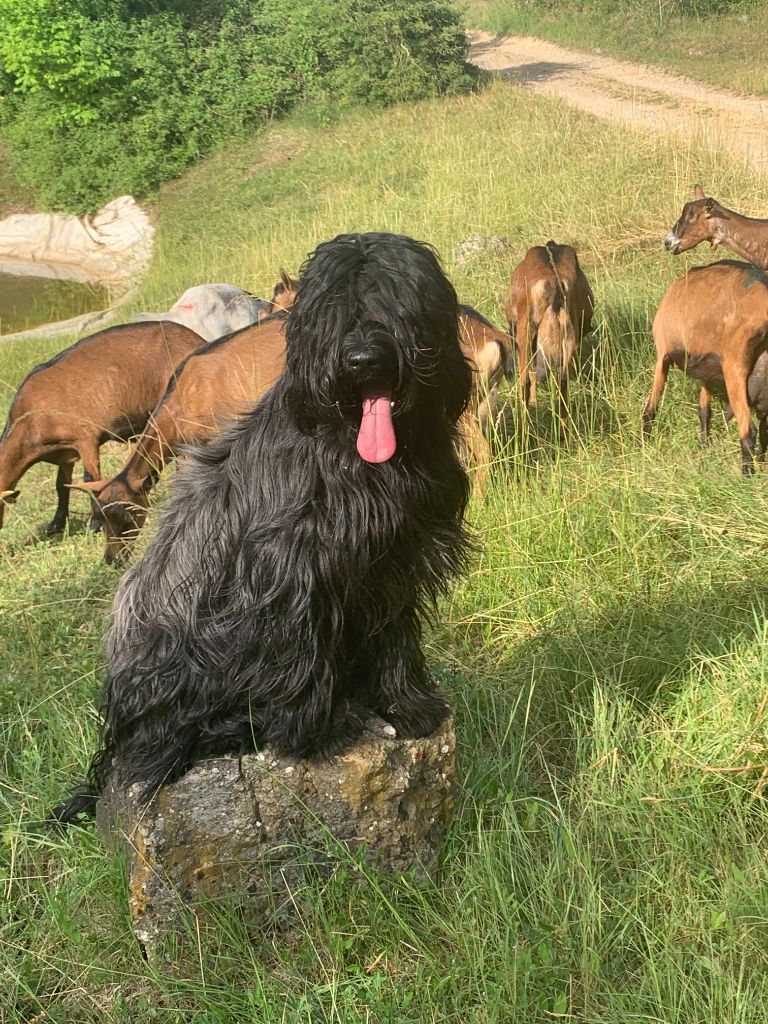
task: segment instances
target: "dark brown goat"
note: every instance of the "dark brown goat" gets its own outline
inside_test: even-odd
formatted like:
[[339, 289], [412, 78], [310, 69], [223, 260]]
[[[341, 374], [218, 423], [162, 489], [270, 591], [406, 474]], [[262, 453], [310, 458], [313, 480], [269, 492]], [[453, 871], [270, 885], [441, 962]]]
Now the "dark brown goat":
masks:
[[714, 199], [706, 196], [701, 186], [697, 184], [694, 190], [694, 199], [685, 204], [680, 217], [667, 236], [664, 243], [666, 249], [676, 255], [691, 249], [704, 241], [709, 241], [713, 252], [722, 243], [744, 259], [763, 270], [768, 270], [768, 220], [746, 217], [724, 207]]
[[701, 383], [699, 414], [702, 440], [707, 440], [711, 411], [711, 397], [714, 385], [724, 382], [728, 400], [739, 425], [743, 473], [748, 475], [754, 472], [753, 455], [755, 432], [750, 416], [748, 380], [760, 356], [768, 347], [768, 276], [752, 265], [728, 260], [693, 269], [672, 284], [662, 300], [654, 320], [653, 334], [656, 351], [656, 365], [652, 390], [643, 413], [643, 432], [647, 436], [650, 432], [670, 367], [676, 366]]
[[110, 480], [98, 480], [74, 486], [94, 495], [105, 534], [105, 561], [110, 564], [126, 554], [146, 518], [150, 491], [163, 467], [175, 457], [183, 445], [207, 443], [227, 423], [248, 410], [279, 376], [284, 364], [284, 314], [277, 314], [205, 346], [192, 354], [178, 368], [173, 380], [151, 414], [147, 426], [121, 470]]
[[520, 264], [515, 268], [504, 301], [504, 307], [510, 330], [516, 341], [521, 397], [526, 406], [536, 399], [536, 383], [545, 381], [550, 373], [556, 374], [558, 383], [561, 439], [567, 439], [568, 399], [568, 380], [575, 356], [580, 347], [582, 336], [591, 330], [594, 307], [594, 296], [587, 280], [580, 267], [575, 249], [568, 245], [559, 245], [551, 240], [544, 245], [529, 248]]
[[12, 402], [4, 432], [0, 438], [0, 526], [5, 505], [15, 502], [18, 496], [17, 483], [32, 465], [41, 461], [56, 465], [57, 510], [47, 530], [51, 533], [63, 529], [67, 518], [73, 466], [81, 458], [87, 480], [100, 478], [99, 446], [110, 440], [126, 441], [140, 434], [179, 362], [203, 342], [188, 328], [172, 323], [146, 322], [109, 328], [83, 339], [45, 363], [33, 369], [20, 386]]

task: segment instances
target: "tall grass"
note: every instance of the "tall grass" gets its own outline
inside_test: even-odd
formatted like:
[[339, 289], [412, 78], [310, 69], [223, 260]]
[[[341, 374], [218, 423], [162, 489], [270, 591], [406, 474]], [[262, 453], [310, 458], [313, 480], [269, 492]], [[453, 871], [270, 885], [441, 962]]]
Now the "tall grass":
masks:
[[[598, 300], [597, 370], [573, 384], [574, 440], [567, 451], [557, 445], [547, 390], [524, 430], [510, 402], [501, 414], [488, 494], [472, 504], [470, 519], [483, 547], [468, 579], [455, 588], [426, 642], [429, 661], [454, 699], [459, 739], [459, 800], [439, 875], [428, 885], [385, 879], [352, 863], [295, 893], [301, 923], [276, 938], [252, 914], [219, 908], [217, 927], [188, 934], [147, 965], [131, 938], [120, 866], [87, 829], [60, 838], [27, 836], [22, 822], [39, 816], [82, 773], [94, 740], [103, 620], [118, 577], [99, 561], [101, 540], [84, 532], [85, 502], [60, 542], [39, 539], [54, 502], [52, 469], [31, 470], [0, 538], [0, 724], [4, 749], [0, 787], [4, 823], [0, 886], [0, 1021], [305, 1024], [505, 1024], [563, 1019], [602, 1024], [762, 1024], [768, 1017], [768, 860], [766, 856], [766, 612], [768, 608], [768, 504], [764, 476], [741, 480], [736, 434], [719, 423], [710, 449], [698, 450], [693, 386], [673, 375], [649, 445], [639, 444], [639, 412], [652, 378], [651, 316], [666, 286], [687, 264], [664, 254], [660, 242], [696, 179], [737, 208], [748, 208], [763, 182], [724, 155], [611, 127], [500, 84], [470, 98], [349, 117], [320, 131], [295, 122], [207, 164], [163, 190], [158, 200], [159, 253], [135, 307], [158, 308], [198, 280], [228, 280], [265, 294], [281, 264], [293, 272], [317, 242], [342, 230], [387, 228], [427, 239], [438, 247], [461, 297], [497, 320], [511, 262], [487, 257], [456, 267], [453, 247], [469, 234], [503, 234], [519, 258], [526, 245], [552, 238], [576, 244]], [[4, 404], [27, 369], [57, 346], [35, 343], [0, 348]]]

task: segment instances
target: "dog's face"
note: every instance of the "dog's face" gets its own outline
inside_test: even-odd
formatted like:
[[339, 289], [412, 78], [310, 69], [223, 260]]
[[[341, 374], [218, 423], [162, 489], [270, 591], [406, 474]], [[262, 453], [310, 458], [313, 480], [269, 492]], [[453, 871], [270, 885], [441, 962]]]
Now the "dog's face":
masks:
[[344, 235], [320, 246], [303, 267], [301, 286], [287, 325], [287, 381], [296, 418], [302, 429], [312, 430], [322, 425], [352, 430], [358, 455], [367, 462], [387, 462], [400, 447], [429, 443], [435, 432], [454, 425], [468, 402], [472, 377], [458, 340], [458, 311], [455, 293], [430, 248], [402, 235]]

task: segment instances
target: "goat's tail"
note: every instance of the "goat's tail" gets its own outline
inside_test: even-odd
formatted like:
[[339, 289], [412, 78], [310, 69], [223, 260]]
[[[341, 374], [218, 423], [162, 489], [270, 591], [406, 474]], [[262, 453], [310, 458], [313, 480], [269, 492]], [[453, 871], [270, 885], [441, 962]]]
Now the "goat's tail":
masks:
[[558, 245], [552, 240], [549, 240], [545, 246], [552, 270], [554, 274], [556, 284], [550, 299], [550, 304], [553, 312], [559, 314], [565, 304], [566, 292], [566, 286], [560, 276], [558, 271], [557, 252]]

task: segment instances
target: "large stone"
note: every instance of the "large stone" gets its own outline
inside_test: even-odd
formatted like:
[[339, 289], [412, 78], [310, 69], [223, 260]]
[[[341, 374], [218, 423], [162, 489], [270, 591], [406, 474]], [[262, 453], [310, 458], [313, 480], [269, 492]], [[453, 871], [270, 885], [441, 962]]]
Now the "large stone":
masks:
[[246, 895], [279, 916], [289, 915], [293, 897], [308, 866], [324, 868], [363, 845], [376, 866], [394, 874], [410, 871], [417, 877], [428, 876], [435, 867], [452, 811], [455, 767], [455, 733], [450, 717], [434, 735], [418, 740], [396, 739], [393, 729], [378, 719], [348, 752], [325, 761], [297, 761], [273, 756], [268, 749], [239, 759], [226, 757], [203, 762], [175, 783], [161, 788], [148, 806], [140, 806], [137, 787], [121, 788], [113, 782], [98, 805], [98, 825], [108, 844], [126, 851], [130, 910], [136, 936], [150, 953], [159, 938], [177, 925], [180, 910], [203, 897], [213, 899]]
[[479, 258], [489, 258], [505, 260], [509, 259], [512, 251], [512, 247], [506, 238], [499, 236], [472, 235], [458, 243], [454, 251], [455, 262], [458, 267], [462, 267]]

